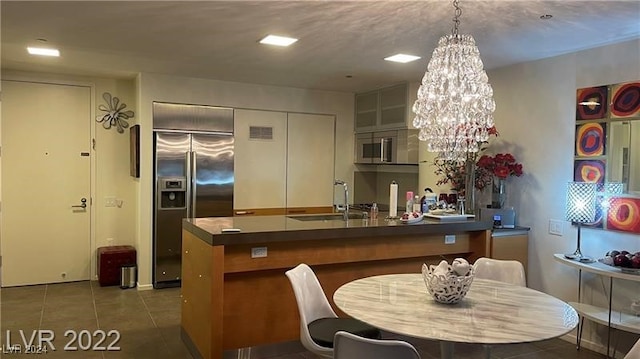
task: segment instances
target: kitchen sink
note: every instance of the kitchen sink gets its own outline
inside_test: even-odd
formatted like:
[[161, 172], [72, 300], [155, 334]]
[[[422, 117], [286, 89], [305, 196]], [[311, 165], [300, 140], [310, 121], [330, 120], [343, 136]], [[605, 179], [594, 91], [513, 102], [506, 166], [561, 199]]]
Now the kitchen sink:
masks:
[[[286, 216], [289, 218], [302, 221], [316, 221], [339, 220], [344, 220], [344, 217], [342, 213], [334, 213], [330, 214], [306, 215], [300, 215]], [[348, 219], [362, 219], [364, 215], [363, 213], [349, 213]]]

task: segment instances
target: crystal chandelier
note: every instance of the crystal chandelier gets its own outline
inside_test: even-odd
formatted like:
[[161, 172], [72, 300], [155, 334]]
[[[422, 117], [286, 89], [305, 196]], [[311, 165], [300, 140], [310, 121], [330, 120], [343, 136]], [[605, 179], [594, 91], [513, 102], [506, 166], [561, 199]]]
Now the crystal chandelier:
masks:
[[434, 50], [417, 94], [417, 99], [413, 106], [413, 111], [416, 115], [412, 125], [419, 130], [419, 140], [427, 142], [428, 151], [439, 153], [436, 159], [441, 160], [464, 162], [468, 154], [479, 152], [479, 143], [487, 141], [489, 136], [488, 130], [494, 125], [493, 114], [495, 107], [492, 88], [489, 82], [472, 35], [458, 34], [459, 17], [463, 14], [457, 0], [454, 0], [455, 14], [452, 34], [444, 36], [439, 40], [438, 47]]

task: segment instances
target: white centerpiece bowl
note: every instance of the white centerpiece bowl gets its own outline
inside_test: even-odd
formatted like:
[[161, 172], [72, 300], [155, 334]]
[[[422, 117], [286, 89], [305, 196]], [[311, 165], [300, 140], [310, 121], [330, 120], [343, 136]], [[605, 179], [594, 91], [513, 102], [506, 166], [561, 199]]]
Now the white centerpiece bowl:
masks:
[[468, 271], [465, 275], [459, 275], [449, 266], [448, 271], [437, 270], [438, 266], [422, 264], [422, 274], [427, 290], [436, 302], [447, 304], [454, 304], [460, 302], [466, 295], [473, 281], [474, 275], [472, 266]]

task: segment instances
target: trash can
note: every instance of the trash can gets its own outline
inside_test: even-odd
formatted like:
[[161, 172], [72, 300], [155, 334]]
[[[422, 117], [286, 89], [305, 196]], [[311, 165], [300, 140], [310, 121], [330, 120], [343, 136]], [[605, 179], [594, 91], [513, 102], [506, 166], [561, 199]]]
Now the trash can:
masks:
[[127, 265], [121, 267], [121, 275], [120, 288], [125, 289], [132, 288], [136, 288], [137, 274], [137, 267], [134, 265]]

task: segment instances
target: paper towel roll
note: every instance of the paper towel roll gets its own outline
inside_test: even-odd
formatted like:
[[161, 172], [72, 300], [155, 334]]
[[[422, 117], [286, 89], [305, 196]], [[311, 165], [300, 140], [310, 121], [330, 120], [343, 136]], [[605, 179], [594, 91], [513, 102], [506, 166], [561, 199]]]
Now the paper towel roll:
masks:
[[398, 186], [396, 182], [392, 181], [389, 192], [390, 193], [389, 206], [389, 217], [397, 217]]

